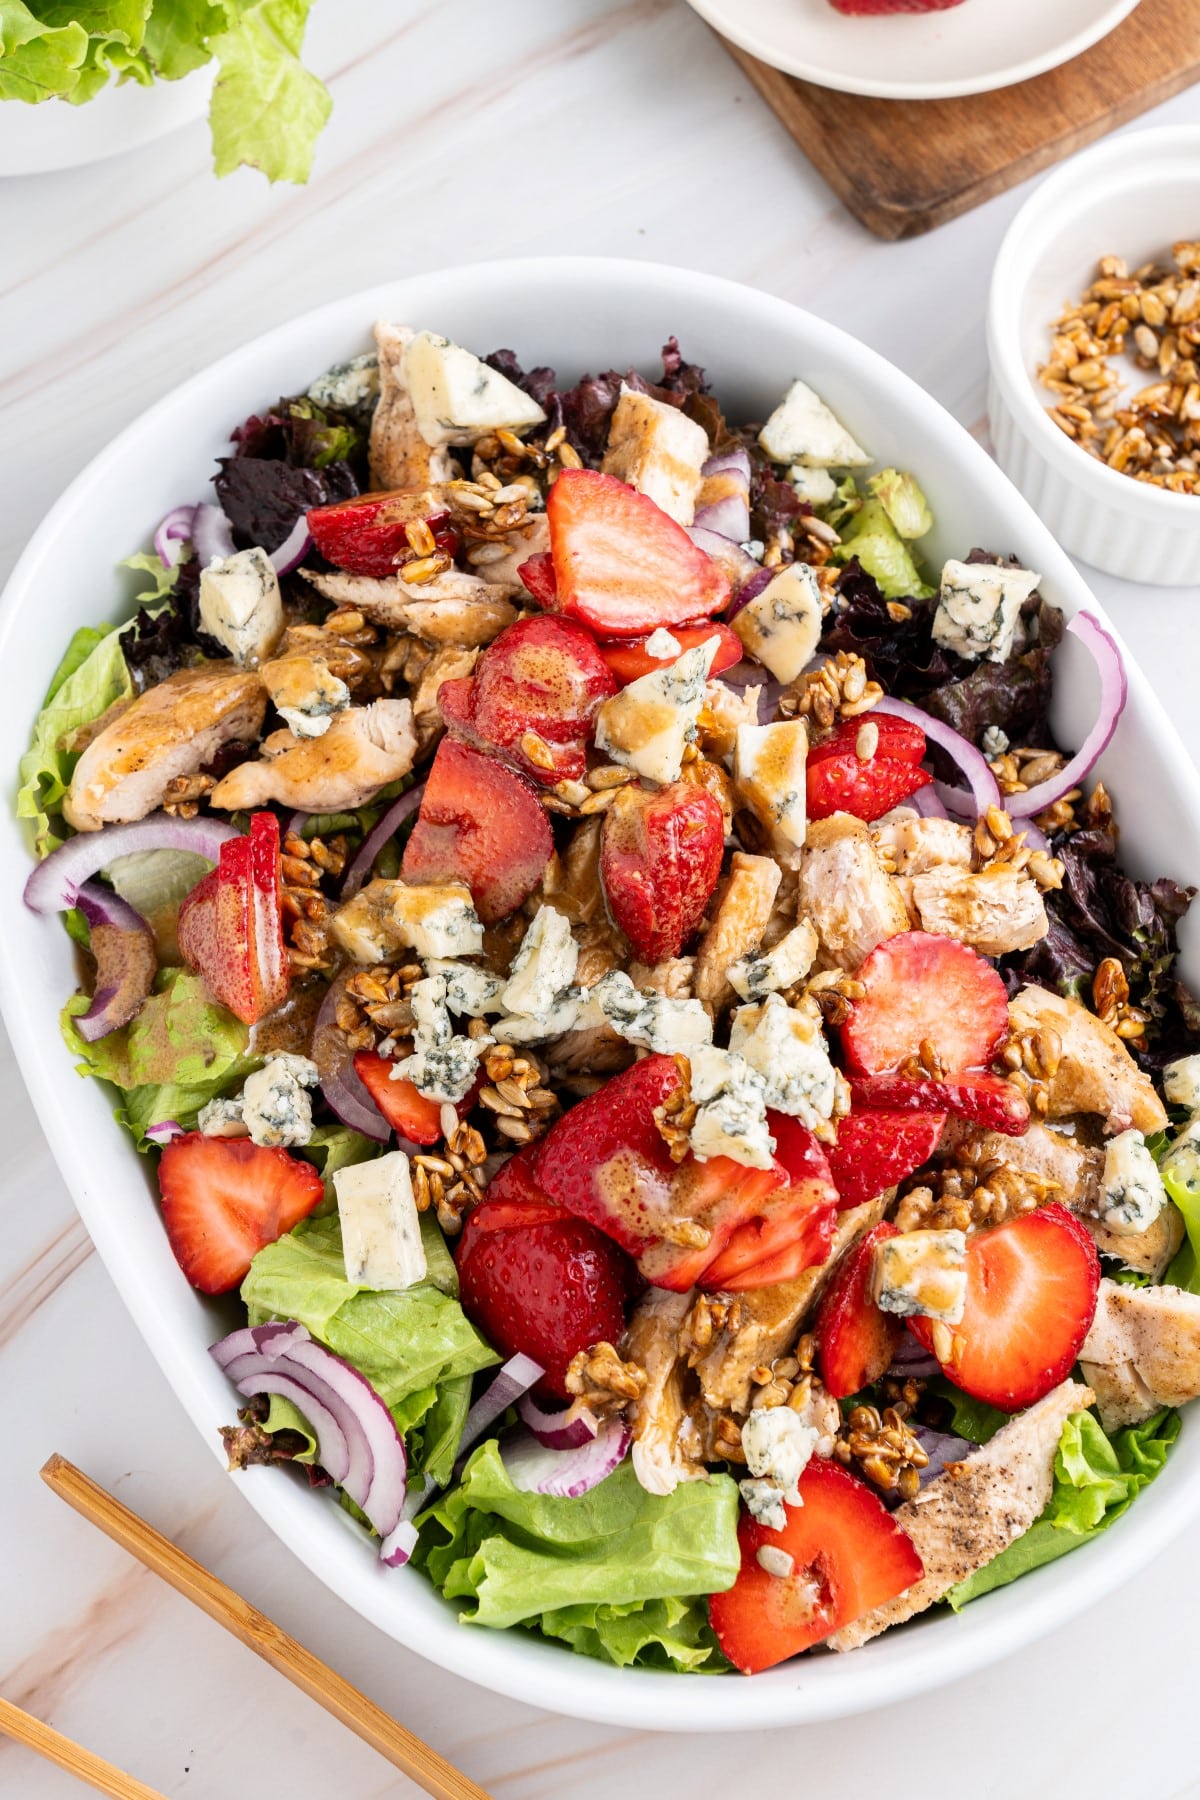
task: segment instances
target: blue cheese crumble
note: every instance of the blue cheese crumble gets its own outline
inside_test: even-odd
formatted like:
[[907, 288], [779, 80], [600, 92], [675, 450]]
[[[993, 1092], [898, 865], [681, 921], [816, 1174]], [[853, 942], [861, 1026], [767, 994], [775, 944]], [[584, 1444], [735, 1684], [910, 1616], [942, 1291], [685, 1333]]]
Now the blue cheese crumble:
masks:
[[205, 1136], [249, 1136], [253, 1142], [266, 1147], [307, 1145], [313, 1133], [312, 1104], [308, 1090], [318, 1084], [319, 1072], [312, 1060], [284, 1052], [269, 1059], [262, 1068], [247, 1077], [240, 1096], [211, 1101], [199, 1112], [198, 1127]]
[[810, 1130], [832, 1117], [839, 1085], [818, 1020], [808, 1008], [789, 1007], [779, 994], [771, 993], [759, 1004], [740, 1006], [733, 1015], [729, 1049], [744, 1059], [761, 1081], [767, 1106], [797, 1118]]
[[691, 1072], [691, 1097], [698, 1108], [689, 1135], [690, 1147], [700, 1162], [724, 1155], [748, 1167], [771, 1168], [775, 1144], [767, 1126], [765, 1085], [760, 1075], [741, 1056], [713, 1046], [700, 1046], [689, 1053]]
[[818, 1434], [814, 1427], [804, 1424], [796, 1412], [786, 1406], [753, 1409], [742, 1426], [741, 1441], [751, 1479], [740, 1481], [739, 1489], [750, 1513], [768, 1529], [782, 1530], [786, 1524], [785, 1504], [800, 1505], [799, 1481], [817, 1445]]
[[1021, 607], [1040, 583], [1041, 577], [1032, 571], [993, 564], [965, 563], [952, 558], [944, 565], [932, 631], [934, 642], [966, 659], [1003, 662], [1012, 652]]
[[1107, 1141], [1097, 1209], [1099, 1220], [1117, 1235], [1141, 1234], [1154, 1223], [1168, 1199], [1160, 1172], [1141, 1132], [1129, 1128]]

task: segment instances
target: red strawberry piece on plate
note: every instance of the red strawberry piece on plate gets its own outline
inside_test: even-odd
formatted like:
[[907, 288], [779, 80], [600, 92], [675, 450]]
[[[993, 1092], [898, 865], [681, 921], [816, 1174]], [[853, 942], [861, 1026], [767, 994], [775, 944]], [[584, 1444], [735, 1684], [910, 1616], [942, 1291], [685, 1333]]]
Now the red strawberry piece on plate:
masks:
[[543, 1206], [549, 1203], [536, 1179], [536, 1159], [540, 1145], [536, 1142], [527, 1145], [505, 1161], [488, 1182], [486, 1192], [490, 1203], [520, 1204], [529, 1203]]
[[813, 819], [824, 819], [841, 810], [868, 822], [874, 821], [932, 781], [932, 777], [918, 766], [925, 753], [925, 736], [914, 724], [885, 715], [871, 715], [844, 723], [810, 750], [806, 768], [807, 815]]
[[852, 16], [890, 16], [904, 14], [923, 14], [948, 10], [963, 3], [963, 0], [829, 0], [830, 5], [838, 12]]
[[537, 552], [517, 567], [517, 574], [534, 600], [547, 611], [557, 610], [557, 592], [555, 582], [553, 556], [548, 552]]
[[727, 576], [692, 541], [686, 531], [647, 497], [614, 477], [596, 471], [567, 469], [554, 481], [547, 502], [557, 608], [582, 620], [602, 637], [637, 637], [664, 626], [695, 620], [721, 610], [731, 597]]
[[915, 1115], [935, 1111], [951, 1112], [983, 1127], [1016, 1136], [1025, 1134], [1031, 1116], [1026, 1098], [1013, 1084], [988, 1072], [966, 1072], [943, 1079], [914, 1078], [901, 1074], [851, 1077], [852, 1105]]
[[[744, 1222], [772, 1211], [775, 1199], [787, 1190], [787, 1173], [778, 1163], [763, 1171], [720, 1157], [701, 1162], [690, 1155], [675, 1164], [654, 1115], [678, 1090], [683, 1077], [675, 1058], [652, 1054], [608, 1081], [602, 1089], [573, 1107], [542, 1140], [528, 1169], [535, 1189], [551, 1201], [596, 1225], [637, 1258], [644, 1277], [654, 1285], [682, 1292], [694, 1285]], [[792, 1220], [794, 1235], [809, 1223], [810, 1206], [797, 1205]], [[524, 1198], [526, 1172], [522, 1170], [513, 1198]], [[707, 1236], [700, 1245], [687, 1242], [698, 1225]], [[776, 1250], [785, 1238], [781, 1230], [766, 1248]]]
[[776, 1143], [775, 1161], [785, 1170], [789, 1181], [763, 1201], [760, 1213], [737, 1226], [722, 1251], [709, 1262], [699, 1281], [708, 1290], [744, 1291], [795, 1279], [807, 1269], [825, 1260], [832, 1243], [839, 1201], [823, 1147], [797, 1119], [769, 1110], [768, 1125]]
[[218, 864], [179, 904], [178, 940], [183, 963], [200, 974], [213, 996], [246, 1024], [253, 1024], [278, 1007], [287, 996], [290, 983], [290, 962], [283, 935], [280, 882], [280, 842], [278, 821], [271, 812], [253, 813], [248, 835], [229, 840], [221, 845]]
[[719, 877], [724, 847], [724, 817], [719, 799], [712, 792], [691, 783], [679, 782], [651, 793], [637, 786], [623, 787], [605, 816], [600, 857], [601, 880], [612, 919], [629, 938], [637, 956], [652, 964], [677, 955], [700, 923]]
[[[421, 1146], [435, 1145], [444, 1135], [441, 1122], [443, 1103], [427, 1098], [408, 1078], [392, 1079], [390, 1072], [396, 1061], [367, 1051], [358, 1051], [353, 1058], [354, 1069], [381, 1113], [399, 1136]], [[482, 1082], [478, 1079], [470, 1092], [455, 1106], [460, 1120], [470, 1110]]]
[[840, 1260], [824, 1292], [813, 1326], [818, 1371], [829, 1393], [837, 1400], [858, 1393], [885, 1374], [905, 1333], [901, 1319], [881, 1311], [874, 1302], [872, 1290], [875, 1245], [897, 1234], [896, 1226], [884, 1220], [857, 1240]]
[[507, 1205], [486, 1200], [469, 1215], [456, 1255], [463, 1310], [493, 1346], [507, 1356], [524, 1351], [546, 1370], [538, 1388], [544, 1393], [568, 1399], [564, 1377], [575, 1354], [602, 1341], [616, 1344], [624, 1331], [626, 1306], [637, 1285], [632, 1262], [609, 1237], [587, 1222], [549, 1205]]
[[470, 678], [443, 683], [437, 698], [450, 731], [466, 742], [511, 761], [534, 780], [550, 785], [561, 779], [578, 780], [586, 770], [586, 749], [598, 706], [617, 691], [617, 684], [591, 633], [574, 621], [551, 614], [521, 619], [501, 633], [484, 652]]
[[825, 1152], [842, 1207], [851, 1208], [871, 1200], [899, 1182], [931, 1158], [943, 1133], [946, 1115], [943, 1111], [905, 1113], [862, 1105], [838, 1121], [836, 1143]]
[[477, 912], [485, 924], [495, 923], [517, 909], [537, 885], [553, 850], [553, 836], [535, 789], [522, 775], [448, 736], [439, 746], [428, 775], [419, 813], [405, 848], [400, 870], [404, 881], [418, 885], [460, 881], [469, 885]]
[[[741, 661], [745, 653], [741, 641], [729, 626], [714, 621], [671, 627], [671, 634], [680, 645], [680, 653], [718, 637], [719, 645], [710, 672], [714, 677]], [[616, 640], [600, 644], [599, 649], [616, 682], [623, 687], [644, 675], [662, 669], [667, 659], [653, 656], [646, 648], [646, 637], [622, 641]]]
[[896, 1069], [930, 1047], [942, 1069], [950, 1073], [986, 1067], [1008, 1030], [1008, 1012], [1005, 985], [996, 970], [972, 949], [948, 937], [913, 930], [884, 940], [866, 957], [856, 974], [866, 993], [854, 1001], [841, 1032], [848, 1068], [855, 1073], [876, 1074]]
[[397, 490], [366, 494], [311, 510], [306, 518], [316, 549], [338, 569], [383, 579], [397, 573], [398, 566], [415, 554], [409, 526], [424, 524], [433, 535], [437, 550], [453, 555], [457, 547], [457, 535], [452, 528], [448, 509], [435, 503], [430, 493], [417, 490]]
[[951, 1354], [944, 1358], [936, 1346], [942, 1330], [920, 1315], [908, 1321], [913, 1334], [938, 1357], [946, 1377], [968, 1394], [1005, 1411], [1017, 1411], [1035, 1403], [1069, 1375], [1093, 1320], [1101, 1271], [1096, 1246], [1084, 1225], [1060, 1203], [1055, 1202], [968, 1237], [966, 1252], [967, 1292], [962, 1323], [944, 1329], [950, 1333]]
[[[749, 1675], [783, 1662], [897, 1596], [924, 1574], [923, 1565], [912, 1542], [879, 1499], [867, 1486], [831, 1460], [812, 1458], [798, 1483], [803, 1505], [788, 1508], [785, 1528], [775, 1532], [744, 1514], [738, 1528], [741, 1568], [733, 1587], [709, 1598], [710, 1621], [723, 1651], [735, 1667]], [[759, 1551], [770, 1547], [792, 1560], [785, 1573], [772, 1574], [759, 1563]]]
[[173, 1253], [190, 1284], [207, 1294], [221, 1294], [237, 1286], [247, 1274], [253, 1256], [308, 1216], [324, 1197], [324, 1182], [313, 1165], [289, 1154], [284, 1148], [256, 1146], [249, 1138], [207, 1137], [193, 1131], [170, 1141], [163, 1150], [158, 1170], [163, 1220]]

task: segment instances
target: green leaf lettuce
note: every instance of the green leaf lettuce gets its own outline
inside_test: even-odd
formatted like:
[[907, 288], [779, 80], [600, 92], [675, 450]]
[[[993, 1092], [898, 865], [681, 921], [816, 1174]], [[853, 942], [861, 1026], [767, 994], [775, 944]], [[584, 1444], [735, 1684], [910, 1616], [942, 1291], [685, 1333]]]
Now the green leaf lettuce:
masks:
[[230, 27], [210, 42], [221, 67], [210, 111], [216, 175], [224, 176], [245, 163], [258, 168], [271, 180], [306, 181], [309, 174], [316, 142], [333, 105], [326, 88], [299, 60], [311, 0], [257, 0], [252, 4], [227, 9], [231, 15]]
[[73, 636], [51, 682], [34, 727], [31, 745], [20, 761], [16, 816], [33, 821], [36, 854], [41, 858], [58, 846], [62, 804], [79, 754], [69, 747], [73, 734], [101, 716], [113, 703], [133, 697], [133, 685], [116, 630], [102, 632], [83, 626]]

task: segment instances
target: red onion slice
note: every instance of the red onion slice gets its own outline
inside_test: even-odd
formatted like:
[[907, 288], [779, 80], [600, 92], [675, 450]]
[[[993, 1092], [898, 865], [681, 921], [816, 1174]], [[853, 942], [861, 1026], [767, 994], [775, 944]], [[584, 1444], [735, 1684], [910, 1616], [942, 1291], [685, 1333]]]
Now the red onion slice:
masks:
[[736, 541], [717, 530], [697, 523], [687, 530], [692, 541], [725, 573], [734, 595], [739, 595], [744, 588], [760, 571], [760, 566]]
[[744, 583], [737, 587], [724, 615], [727, 622], [731, 622], [735, 615], [751, 600], [757, 597], [769, 584], [779, 570], [766, 568], [754, 563], [753, 573], [748, 576]]
[[221, 844], [240, 835], [232, 823], [203, 815], [186, 821], [161, 812], [129, 825], [110, 825], [98, 831], [77, 834], [43, 860], [31, 873], [24, 888], [24, 901], [32, 910], [43, 913], [68, 910], [76, 904], [80, 888], [96, 873], [120, 857], [137, 852], [159, 849], [184, 851], [199, 855], [216, 865]]
[[96, 1042], [132, 1020], [150, 993], [158, 966], [153, 934], [143, 917], [120, 896], [96, 881], [81, 884], [76, 903], [86, 918], [91, 934], [91, 948], [97, 966], [93, 998], [86, 1012], [74, 1018], [75, 1029], [86, 1042]]
[[172, 509], [163, 519], [154, 533], [153, 546], [164, 566], [169, 569], [174, 567], [178, 559], [170, 553], [171, 545], [188, 541], [192, 535], [195, 507], [182, 505]]
[[908, 702], [885, 695], [878, 703], [875, 710], [903, 719], [918, 726], [930, 740], [947, 752], [967, 776], [971, 789], [969, 796], [956, 789], [937, 783], [939, 796], [948, 809], [959, 816], [976, 817], [982, 815], [989, 806], [1002, 806], [1000, 789], [983, 753], [958, 731]]
[[744, 543], [750, 537], [750, 515], [749, 496], [751, 469], [749, 453], [739, 446], [710, 457], [702, 467], [702, 481], [714, 483], [718, 498], [696, 508], [693, 526], [716, 532], [738, 544]]
[[[294, 1390], [287, 1395], [304, 1413], [317, 1435], [319, 1461], [356, 1503], [386, 1543], [401, 1522], [407, 1487], [407, 1460], [403, 1441], [383, 1398], [353, 1366], [313, 1339], [305, 1327], [293, 1321], [236, 1331], [209, 1349], [243, 1395]], [[328, 1447], [334, 1463], [327, 1460], [322, 1425], [330, 1438]], [[334, 1467], [346, 1470], [340, 1477]]]
[[1087, 611], [1076, 614], [1067, 625], [1067, 632], [1079, 638], [1094, 658], [1099, 672], [1101, 688], [1098, 717], [1080, 748], [1059, 771], [1019, 797], [1023, 815], [1033, 815], [1057, 803], [1068, 792], [1082, 783], [1111, 740], [1126, 703], [1128, 684], [1119, 649], [1107, 630]]
[[310, 1051], [320, 1071], [320, 1088], [325, 1099], [341, 1122], [375, 1142], [388, 1143], [393, 1129], [379, 1110], [353, 1066], [353, 1055], [346, 1044], [336, 1019], [337, 1005], [345, 979], [339, 978], [330, 984], [314, 1022]]
[[1013, 817], [1011, 821], [1015, 835], [1024, 834], [1027, 848], [1037, 851], [1049, 852], [1050, 846], [1047, 836], [1031, 819]]
[[408, 1563], [419, 1539], [417, 1529], [410, 1519], [402, 1518], [391, 1532], [385, 1535], [380, 1546], [380, 1561], [389, 1567], [401, 1567]]
[[562, 1450], [577, 1449], [596, 1438], [599, 1428], [599, 1420], [586, 1406], [576, 1405], [561, 1410], [548, 1410], [540, 1407], [528, 1392], [517, 1401], [517, 1410], [522, 1422], [545, 1448]]
[[501, 1444], [501, 1457], [510, 1479], [519, 1491], [566, 1498], [576, 1498], [590, 1491], [619, 1466], [629, 1448], [631, 1433], [623, 1420], [617, 1417], [606, 1420], [595, 1437], [581, 1447], [565, 1450], [555, 1450], [542, 1445], [531, 1431], [521, 1428]]
[[306, 514], [301, 513], [296, 523], [285, 539], [270, 555], [269, 559], [278, 576], [286, 575], [296, 568], [304, 559], [313, 541], [308, 527]]
[[520, 1400], [545, 1372], [541, 1365], [524, 1353], [518, 1353], [503, 1365], [482, 1395], [475, 1401], [467, 1414], [456, 1458], [461, 1459], [483, 1434], [489, 1426], [511, 1406]]
[[202, 567], [206, 567], [214, 560], [223, 559], [236, 553], [231, 524], [221, 508], [213, 503], [201, 502], [194, 510], [192, 526], [192, 540], [196, 555]]
[[391, 804], [365, 839], [345, 871], [339, 895], [343, 902], [353, 898], [368, 877], [375, 860], [384, 846], [395, 834], [401, 824], [419, 808], [424, 791], [424, 782], [409, 789]]
[[176, 1137], [184, 1135], [184, 1129], [178, 1121], [168, 1120], [153, 1124], [145, 1128], [143, 1136], [160, 1147], [171, 1141]]
[[922, 817], [947, 819], [950, 815], [936, 791], [936, 783], [918, 790], [905, 804], [911, 805]]

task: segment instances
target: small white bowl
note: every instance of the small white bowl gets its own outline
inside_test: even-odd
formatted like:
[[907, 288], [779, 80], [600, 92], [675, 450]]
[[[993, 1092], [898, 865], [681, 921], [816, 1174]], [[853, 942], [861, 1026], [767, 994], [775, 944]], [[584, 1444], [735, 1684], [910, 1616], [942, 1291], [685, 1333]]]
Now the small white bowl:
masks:
[[1052, 396], [1037, 383], [1037, 366], [1049, 359], [1051, 321], [1091, 283], [1101, 256], [1123, 256], [1131, 269], [1150, 259], [1168, 257], [1172, 243], [1200, 233], [1200, 126], [1182, 126], [1127, 133], [1107, 140], [1071, 160], [1039, 186], [1015, 218], [1001, 246], [992, 279], [987, 325], [991, 373], [988, 408], [996, 459], [1056, 537], [1073, 555], [1111, 574], [1161, 586], [1195, 584], [1200, 577], [1200, 498], [1157, 488], [1114, 471], [1068, 439], [1046, 415]]
[[205, 67], [175, 82], [158, 81], [146, 88], [133, 81], [104, 87], [93, 99], [79, 106], [54, 98], [35, 105], [13, 100], [0, 102], [0, 177], [35, 175], [97, 162], [153, 142], [200, 117], [207, 107], [215, 76], [212, 67]]

